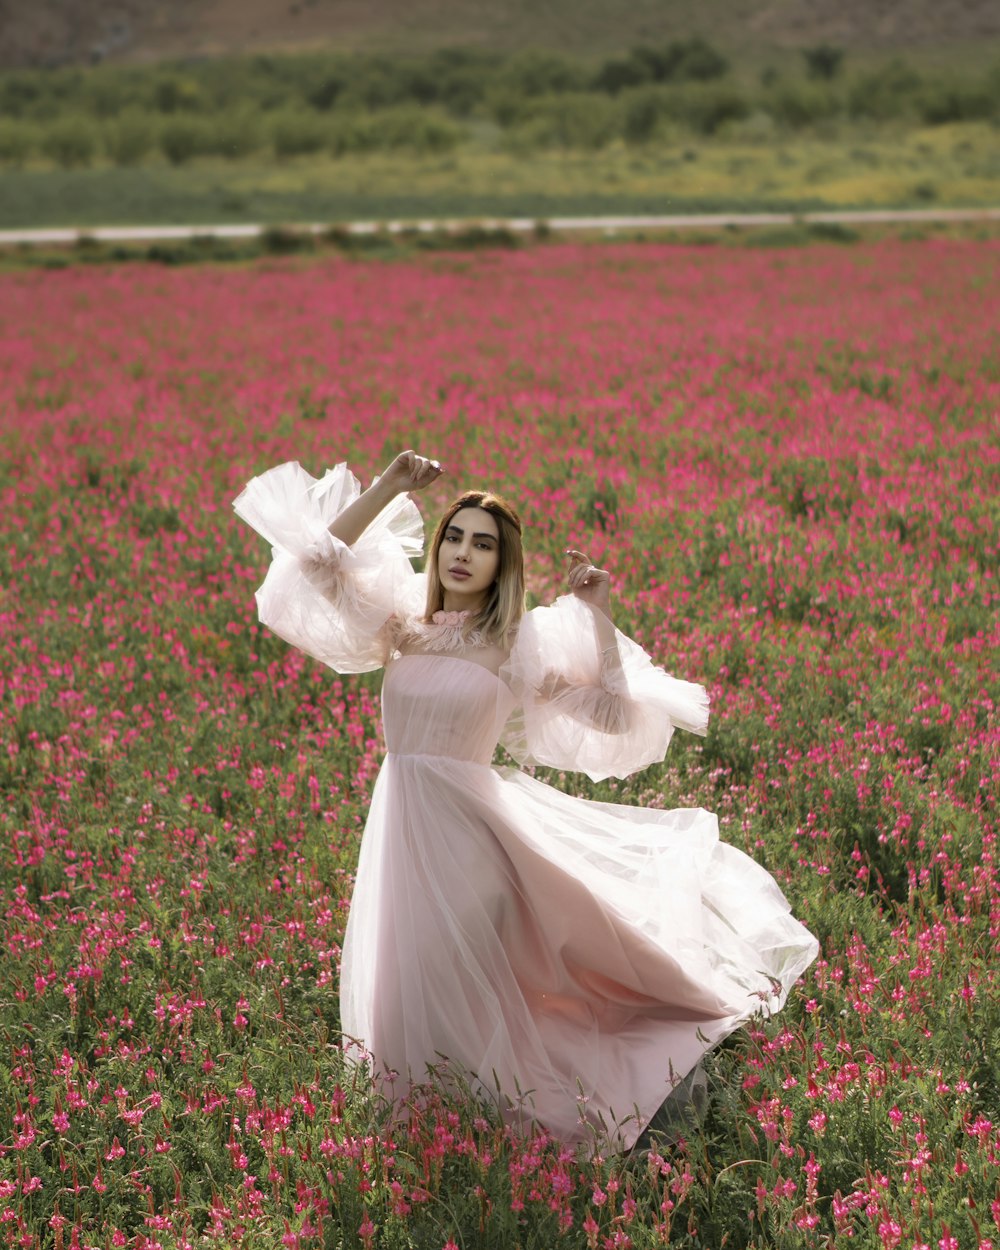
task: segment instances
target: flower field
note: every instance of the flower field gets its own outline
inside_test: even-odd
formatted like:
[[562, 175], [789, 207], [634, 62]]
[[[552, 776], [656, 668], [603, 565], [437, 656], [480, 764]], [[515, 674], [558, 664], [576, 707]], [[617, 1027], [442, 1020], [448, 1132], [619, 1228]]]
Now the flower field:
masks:
[[[0, 1245], [31, 1250], [231, 1248], [418, 1250], [693, 1247], [769, 1250], [1000, 1250], [1000, 881], [997, 867], [1000, 244], [890, 241], [803, 249], [717, 249], [646, 244], [552, 245], [469, 258], [443, 254], [404, 261], [270, 260], [250, 267], [167, 270], [152, 266], [6, 273], [0, 294]], [[566, 546], [612, 570], [618, 622], [672, 672], [710, 687], [714, 722], [704, 742], [678, 734], [666, 763], [621, 783], [557, 782], [600, 799], [717, 810], [724, 835], [772, 871], [823, 951], [784, 1012], [734, 1036], [708, 1060], [708, 1113], [679, 1140], [626, 1160], [600, 1148], [576, 1157], [542, 1132], [516, 1139], [489, 1108], [426, 1088], [394, 1125], [339, 1053], [338, 961], [366, 804], [380, 758], [377, 677], [337, 677], [256, 628], [253, 597], [269, 554], [229, 505], [249, 476], [289, 458], [315, 472], [346, 459], [364, 480], [406, 445], [442, 459], [448, 474], [420, 499], [426, 514], [464, 485], [490, 484], [515, 499], [527, 523], [531, 594], [543, 601], [559, 592]]]

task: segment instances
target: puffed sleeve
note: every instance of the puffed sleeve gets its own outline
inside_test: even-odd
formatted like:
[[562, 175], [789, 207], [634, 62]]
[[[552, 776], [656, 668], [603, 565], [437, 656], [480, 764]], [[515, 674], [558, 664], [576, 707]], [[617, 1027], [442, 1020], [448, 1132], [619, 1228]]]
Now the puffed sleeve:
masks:
[[351, 548], [329, 533], [329, 524], [360, 495], [360, 484], [344, 463], [336, 466], [317, 481], [296, 462], [287, 462], [253, 479], [233, 502], [236, 513], [272, 544], [273, 561], [256, 596], [260, 621], [287, 642], [341, 673], [371, 671], [385, 663], [391, 644], [393, 622], [422, 612], [424, 578], [414, 572], [409, 560], [423, 551], [423, 523], [418, 509], [407, 496], [399, 496], [385, 508]]
[[503, 745], [520, 764], [530, 763], [585, 772], [595, 782], [610, 776], [622, 778], [663, 758], [676, 727], [704, 736], [707, 731], [709, 701], [706, 691], [699, 685], [676, 679], [657, 666], [637, 644], [615, 629], [617, 656], [602, 654], [595, 627], [594, 610], [574, 596], [563, 596], [551, 606], [533, 609], [522, 620], [514, 647], [501, 675], [519, 701], [502, 734]]

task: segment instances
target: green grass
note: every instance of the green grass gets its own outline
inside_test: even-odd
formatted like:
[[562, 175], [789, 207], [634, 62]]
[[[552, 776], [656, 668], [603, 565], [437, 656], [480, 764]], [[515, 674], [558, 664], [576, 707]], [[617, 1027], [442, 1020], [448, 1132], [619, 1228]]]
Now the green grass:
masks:
[[5, 170], [0, 187], [0, 228], [149, 223], [182, 224], [416, 218], [694, 212], [870, 207], [987, 206], [1000, 202], [1000, 150], [995, 129], [981, 122], [908, 131], [843, 126], [829, 136], [780, 136], [754, 130], [752, 119], [713, 139], [681, 134], [645, 148], [631, 149], [619, 143], [601, 152], [505, 152], [471, 141], [450, 154], [424, 157], [408, 154], [299, 158], [281, 162], [261, 156], [233, 162], [206, 158], [178, 168], [160, 162], [126, 169], [107, 166], [66, 171], [42, 166]]

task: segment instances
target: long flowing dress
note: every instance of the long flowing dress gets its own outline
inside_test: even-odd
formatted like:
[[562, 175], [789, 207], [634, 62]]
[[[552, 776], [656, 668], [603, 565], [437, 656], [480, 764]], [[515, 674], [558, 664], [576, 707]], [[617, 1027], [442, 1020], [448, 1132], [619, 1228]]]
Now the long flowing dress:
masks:
[[535, 1119], [563, 1141], [578, 1142], [606, 1129], [615, 1142], [629, 1147], [677, 1083], [711, 1047], [758, 1012], [774, 1013], [817, 953], [817, 941], [794, 917], [776, 882], [756, 862], [719, 839], [716, 817], [701, 809], [662, 810], [582, 800], [492, 761], [499, 742], [517, 761], [583, 771], [594, 779], [625, 776], [662, 758], [675, 727], [705, 733], [709, 703], [701, 687], [669, 677], [630, 639], [617, 632], [618, 664], [601, 655], [591, 608], [570, 595], [526, 614], [509, 656], [496, 673], [484, 660], [491, 653], [449, 613], [423, 622], [425, 582], [409, 562], [422, 548], [422, 518], [410, 499], [399, 497], [350, 549], [329, 534], [328, 525], [360, 492], [344, 464], [317, 481], [293, 461], [252, 479], [233, 507], [273, 545], [273, 560], [257, 598], [260, 620], [285, 640], [342, 673], [385, 668], [382, 702], [386, 748], [363, 836], [341, 965], [341, 1019], [346, 1043], [362, 1048], [381, 1073], [399, 1074], [402, 1089], [444, 1063], [467, 1075], [475, 1089], [505, 1099], [508, 1115]]

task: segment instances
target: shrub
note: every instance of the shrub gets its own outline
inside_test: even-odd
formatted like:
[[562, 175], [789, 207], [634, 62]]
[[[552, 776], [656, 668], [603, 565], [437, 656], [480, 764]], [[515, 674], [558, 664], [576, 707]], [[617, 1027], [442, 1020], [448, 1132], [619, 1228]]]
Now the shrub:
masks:
[[331, 154], [338, 156], [353, 152], [371, 151], [371, 139], [368, 126], [368, 119], [364, 113], [338, 113], [330, 117], [325, 137], [325, 145]]
[[329, 138], [331, 149], [336, 153], [352, 151], [409, 150], [425, 154], [439, 153], [451, 150], [462, 138], [462, 129], [446, 118], [428, 109], [403, 106], [354, 118], [337, 127]]
[[43, 134], [42, 149], [49, 158], [62, 167], [73, 167], [90, 164], [97, 146], [93, 125], [85, 118], [73, 116], [58, 118], [47, 126]]
[[729, 64], [725, 57], [699, 36], [686, 41], [676, 42], [668, 46], [665, 56], [665, 69], [664, 78], [682, 81], [709, 81], [725, 76], [728, 72]]
[[190, 78], [183, 79], [170, 75], [159, 79], [155, 82], [153, 90], [153, 99], [155, 107], [160, 112], [170, 114], [195, 110], [203, 106], [205, 102], [203, 92], [197, 80]]
[[529, 117], [528, 101], [514, 92], [503, 88], [492, 87], [487, 95], [487, 106], [489, 115], [503, 128], [514, 127]]
[[163, 123], [160, 129], [158, 142], [161, 150], [172, 164], [179, 165], [203, 153], [206, 147], [206, 124], [197, 118], [175, 117]]
[[263, 145], [262, 124], [258, 112], [243, 108], [223, 112], [206, 124], [204, 151], [232, 159], [246, 156], [260, 149]]
[[594, 80], [594, 86], [597, 90], [613, 94], [654, 81], [656, 77], [648, 60], [638, 57], [634, 52], [627, 55], [612, 57], [604, 63]]
[[270, 123], [270, 135], [276, 157], [285, 158], [314, 153], [322, 149], [328, 138], [329, 124], [316, 114], [305, 110], [289, 110], [275, 114]]
[[606, 97], [589, 93], [574, 93], [547, 97], [532, 101], [523, 110], [519, 120], [506, 136], [507, 146], [524, 150], [558, 147], [597, 150], [619, 137], [622, 131], [622, 110], [616, 103]]
[[131, 98], [131, 85], [125, 78], [113, 71], [100, 73], [91, 73], [85, 78], [79, 94], [82, 106], [95, 116], [107, 120], [113, 119], [133, 102]]
[[461, 128], [446, 118], [429, 111], [419, 112], [415, 110], [399, 110], [386, 117], [385, 123], [388, 129], [386, 147], [408, 147], [425, 154], [432, 154], [450, 151], [461, 141], [464, 133]]
[[661, 48], [645, 45], [634, 48], [626, 55], [612, 57], [604, 63], [592, 83], [596, 89], [616, 94], [627, 89], [649, 83], [663, 83], [673, 81], [706, 81], [722, 77], [729, 71], [728, 60], [703, 39], [696, 37], [689, 40], [675, 41]]
[[30, 71], [6, 72], [0, 76], [0, 116], [7, 118], [18, 118], [30, 116], [44, 91], [43, 78], [39, 73]]
[[921, 76], [902, 60], [896, 59], [883, 68], [863, 75], [855, 83], [849, 92], [848, 105], [850, 115], [855, 118], [863, 117], [875, 120], [892, 120], [915, 112], [917, 95], [922, 85]]
[[725, 122], [741, 120], [751, 112], [748, 101], [737, 88], [725, 85], [692, 83], [685, 86], [672, 89], [668, 99], [672, 116], [702, 134], [714, 134]]
[[662, 119], [669, 114], [668, 95], [661, 89], [654, 86], [630, 91], [623, 100], [623, 112], [622, 127], [624, 136], [627, 142], [634, 145], [645, 143], [653, 139]]
[[313, 234], [281, 225], [271, 225], [261, 233], [260, 242], [262, 250], [266, 253], [277, 255], [288, 255], [315, 249], [316, 242]]
[[385, 57], [370, 57], [354, 62], [347, 76], [344, 88], [337, 101], [338, 106], [351, 110], [376, 110], [390, 108], [401, 104], [412, 97], [412, 83], [408, 66], [398, 60]]
[[304, 98], [311, 108], [321, 111], [327, 111], [335, 106], [344, 90], [347, 79], [345, 71], [340, 67], [332, 68], [323, 74], [318, 82], [304, 91]]
[[539, 97], [557, 93], [585, 91], [588, 75], [580, 61], [558, 53], [529, 49], [515, 54], [501, 67], [497, 76], [497, 87], [502, 92], [508, 92], [520, 97]]
[[150, 116], [136, 109], [131, 109], [123, 113], [118, 119], [107, 124], [104, 130], [104, 150], [115, 165], [124, 166], [133, 165], [143, 158], [154, 146], [154, 130]]
[[30, 155], [37, 145], [37, 137], [33, 127], [23, 121], [0, 119], [0, 162], [13, 166], [19, 166]]
[[806, 62], [808, 76], [813, 79], [829, 81], [835, 78], [841, 69], [844, 56], [844, 50], [836, 46], [823, 43], [802, 50], [802, 54]]
[[427, 64], [435, 89], [434, 100], [454, 116], [467, 117], [484, 101], [490, 84], [496, 75], [501, 58], [495, 53], [479, 49], [449, 49], [445, 48], [432, 54]]
[[935, 125], [971, 120], [983, 120], [1000, 113], [1000, 102], [989, 90], [987, 84], [980, 84], [939, 80], [927, 85], [920, 94], [918, 108], [922, 120], [928, 124]]
[[841, 106], [837, 95], [828, 87], [817, 84], [797, 83], [784, 83], [776, 87], [766, 95], [764, 105], [768, 113], [779, 123], [795, 128], [804, 127], [837, 114]]

